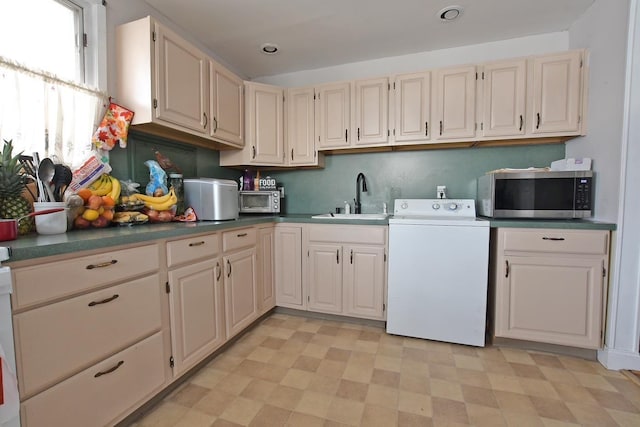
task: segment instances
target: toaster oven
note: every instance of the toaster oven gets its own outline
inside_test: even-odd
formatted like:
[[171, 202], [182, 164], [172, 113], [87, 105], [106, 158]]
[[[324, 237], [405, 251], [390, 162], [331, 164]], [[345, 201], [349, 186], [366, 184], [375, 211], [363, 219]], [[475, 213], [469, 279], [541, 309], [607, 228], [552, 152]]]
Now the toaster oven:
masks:
[[239, 207], [241, 213], [260, 213], [264, 214], [269, 213], [280, 213], [280, 191], [276, 190], [269, 190], [267, 191], [240, 191], [239, 196]]

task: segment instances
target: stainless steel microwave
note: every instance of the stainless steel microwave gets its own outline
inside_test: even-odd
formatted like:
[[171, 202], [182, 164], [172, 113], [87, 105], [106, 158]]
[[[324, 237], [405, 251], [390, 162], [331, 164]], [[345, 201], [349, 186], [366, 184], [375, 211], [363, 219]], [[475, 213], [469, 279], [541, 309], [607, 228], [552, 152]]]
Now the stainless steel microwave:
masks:
[[583, 218], [592, 216], [592, 207], [593, 173], [588, 171], [516, 171], [514, 172], [495, 172], [489, 173], [479, 178], [477, 184], [477, 210], [479, 215], [497, 218]]
[[276, 190], [270, 190], [268, 191], [239, 191], [239, 204], [241, 213], [280, 213], [280, 191]]

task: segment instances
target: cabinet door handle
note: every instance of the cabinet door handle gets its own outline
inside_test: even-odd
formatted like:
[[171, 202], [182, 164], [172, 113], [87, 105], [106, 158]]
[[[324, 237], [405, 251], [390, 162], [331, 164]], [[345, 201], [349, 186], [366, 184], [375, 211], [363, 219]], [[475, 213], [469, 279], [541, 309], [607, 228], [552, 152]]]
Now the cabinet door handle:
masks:
[[444, 134], [443, 133], [443, 121], [441, 120], [439, 124], [440, 126], [440, 135]]
[[120, 360], [116, 365], [109, 369], [105, 371], [101, 371], [95, 374], [94, 377], [95, 378], [114, 372], [116, 370], [124, 364], [124, 361]]
[[216, 262], [216, 273], [217, 271], [216, 277], [216, 281], [219, 281], [221, 276], [221, 270], [220, 263], [218, 262]]
[[227, 275], [228, 279], [231, 275], [232, 271], [232, 267], [229, 260], [227, 260], [227, 264], [228, 270]]
[[95, 264], [91, 264], [86, 266], [86, 269], [90, 269], [89, 270], [97, 268], [102, 268], [110, 266], [115, 264], [119, 261], [115, 260], [111, 260], [103, 263]]
[[291, 152], [291, 160], [294, 160], [294, 150], [292, 147]]
[[565, 239], [566, 238], [558, 237], [542, 237], [543, 240], [552, 241], [564, 241]]
[[203, 113], [204, 125], [204, 129], [206, 129], [208, 124], [208, 119], [206, 113]]
[[255, 159], [256, 155], [256, 151], [255, 146], [252, 146], [252, 159]]
[[360, 138], [360, 129], [358, 126], [357, 131], [357, 139], [359, 142]]
[[195, 242], [189, 243], [189, 247], [193, 247], [200, 246], [205, 244], [205, 241], [198, 241], [200, 242]]
[[215, 133], [217, 131], [218, 125], [216, 117], [214, 115], [213, 119], [214, 127], [213, 132]]
[[353, 250], [351, 250], [350, 253], [350, 264], [353, 264]]
[[236, 237], [243, 237], [247, 236], [247, 233], [241, 233], [236, 235], [238, 236]]
[[428, 122], [429, 121], [425, 122], [425, 137], [428, 136]]
[[523, 127], [523, 115], [520, 115], [519, 118], [520, 122], [519, 131], [522, 131]]
[[539, 129], [540, 125], [541, 119], [540, 113], [536, 113], [537, 119], [536, 125], [536, 129]]
[[510, 268], [509, 269], [509, 264], [508, 260], [505, 260], [505, 277], [508, 277], [509, 276], [509, 272]]
[[339, 249], [337, 249], [336, 252], [336, 261], [338, 265], [339, 263]]
[[345, 142], [348, 142], [348, 129], [345, 129]]
[[93, 301], [88, 304], [89, 307], [92, 307], [96, 305], [103, 304], [110, 302], [118, 298], [120, 296], [117, 294], [115, 294], [111, 297], [107, 298], [103, 300], [97, 301]]

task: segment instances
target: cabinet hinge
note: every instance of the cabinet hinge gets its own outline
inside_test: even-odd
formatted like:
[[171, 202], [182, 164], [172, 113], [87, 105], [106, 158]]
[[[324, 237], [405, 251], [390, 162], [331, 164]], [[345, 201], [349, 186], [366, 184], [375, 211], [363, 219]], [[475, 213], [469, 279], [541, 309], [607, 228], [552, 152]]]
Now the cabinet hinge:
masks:
[[285, 95], [283, 94], [282, 100], [283, 98], [283, 104], [285, 101]]
[[308, 296], [307, 299], [308, 302], [310, 302], [310, 296]]
[[387, 260], [387, 254], [385, 250], [384, 255], [384, 257], [383, 258], [385, 263]]
[[485, 74], [486, 73], [482, 72], [482, 80], [486, 79], [485, 78]]
[[158, 107], [158, 103], [157, 99], [154, 98], [153, 101], [153, 108], [157, 108]]
[[393, 85], [394, 91], [396, 88], [396, 84], [394, 81]]
[[165, 284], [165, 290], [168, 295], [170, 292], [170, 285], [168, 281]]
[[172, 369], [175, 365], [174, 357], [172, 355], [169, 360], [169, 365]]
[[390, 131], [388, 128], [388, 138], [390, 135]]
[[308, 258], [310, 255], [310, 251], [308, 249]]
[[602, 268], [602, 273], [603, 277], [606, 277], [607, 272], [605, 267]]
[[154, 30], [152, 33], [152, 41], [155, 42], [156, 40], [156, 33]]
[[87, 47], [88, 45], [88, 37], [86, 33], [83, 33], [82, 38], [83, 47]]
[[392, 84], [388, 83], [388, 91], [392, 90], [391, 89], [391, 85]]
[[386, 311], [386, 305], [387, 304], [383, 303], [383, 312]]
[[396, 133], [396, 132], [394, 127], [393, 132], [394, 137]]
[[480, 126], [480, 130], [483, 130], [483, 122], [481, 122]]
[[583, 61], [581, 58], [580, 63], [580, 68], [584, 67], [583, 66]]
[[475, 79], [478, 80], [478, 74], [476, 71], [475, 75]]

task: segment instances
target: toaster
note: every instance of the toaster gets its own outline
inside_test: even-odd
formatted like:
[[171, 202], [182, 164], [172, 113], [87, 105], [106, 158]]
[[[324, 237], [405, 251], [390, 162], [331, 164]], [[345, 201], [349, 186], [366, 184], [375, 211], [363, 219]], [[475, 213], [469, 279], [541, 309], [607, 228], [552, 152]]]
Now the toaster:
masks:
[[211, 178], [196, 178], [194, 179], [184, 179], [184, 188], [185, 206], [189, 206], [193, 208], [199, 220], [231, 220], [238, 219], [239, 213], [238, 185], [237, 181]]

